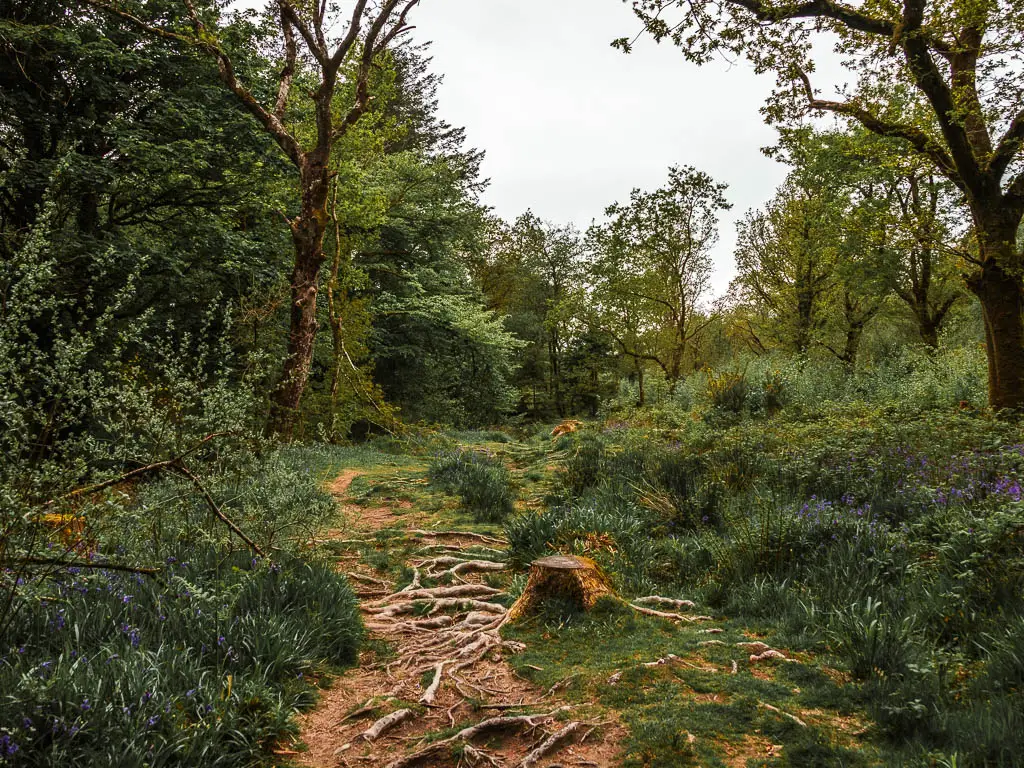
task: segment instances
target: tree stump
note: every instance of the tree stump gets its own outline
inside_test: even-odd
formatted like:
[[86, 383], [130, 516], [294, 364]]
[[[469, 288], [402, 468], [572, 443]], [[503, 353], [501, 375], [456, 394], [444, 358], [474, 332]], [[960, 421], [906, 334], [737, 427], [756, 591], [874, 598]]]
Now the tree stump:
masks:
[[522, 594], [509, 610], [508, 620], [515, 620], [536, 611], [542, 602], [551, 598], [561, 599], [575, 604], [583, 610], [589, 611], [603, 595], [614, 595], [608, 579], [593, 560], [583, 557], [557, 555], [542, 558], [532, 562], [526, 586]]

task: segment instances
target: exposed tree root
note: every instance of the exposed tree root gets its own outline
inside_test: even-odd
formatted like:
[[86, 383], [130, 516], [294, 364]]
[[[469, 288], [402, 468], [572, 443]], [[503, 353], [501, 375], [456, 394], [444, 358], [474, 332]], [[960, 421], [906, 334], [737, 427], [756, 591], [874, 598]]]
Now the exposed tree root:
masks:
[[374, 741], [387, 731], [397, 726], [402, 723], [415, 717], [415, 712], [411, 709], [399, 709], [379, 719], [368, 729], [361, 734], [359, 738], [369, 742]]
[[674, 654], [667, 654], [669, 655], [651, 662], [642, 663], [641, 666], [646, 667], [651, 667], [663, 665], [679, 660], [679, 657]]
[[419, 765], [432, 758], [444, 756], [449, 753], [452, 747], [469, 743], [475, 738], [486, 733], [523, 729], [533, 730], [550, 721], [556, 716], [570, 707], [560, 707], [552, 711], [544, 714], [488, 718], [474, 725], [461, 730], [451, 737], [434, 742], [410, 754], [397, 759], [387, 764], [386, 768], [406, 768], [410, 766]]
[[643, 605], [658, 605], [678, 609], [694, 609], [697, 605], [689, 600], [668, 598], [656, 595], [652, 595], [635, 599], [633, 602]]
[[554, 751], [564, 742], [576, 734], [582, 726], [582, 723], [574, 721], [569, 723], [551, 735], [532, 751], [518, 764], [518, 768], [535, 768], [540, 761], [550, 753]]
[[463, 561], [436, 575], [440, 578], [447, 575], [456, 576], [473, 572], [495, 572], [507, 570], [508, 566], [506, 563], [500, 562], [481, 560]]
[[419, 568], [413, 567], [413, 578], [409, 585], [398, 591], [401, 593], [412, 591], [419, 589], [421, 586], [421, 573]]
[[501, 590], [479, 584], [466, 584], [462, 585], [446, 586], [428, 588], [422, 588], [408, 591], [404, 590], [389, 595], [377, 602], [382, 605], [396, 599], [407, 600], [415, 600], [441, 598], [491, 596], [500, 594]]
[[500, 544], [507, 544], [506, 540], [473, 532], [448, 530], [446, 531], [433, 531], [421, 529], [413, 529], [409, 533], [425, 537], [444, 538], [456, 537], [473, 539], [489, 543]]
[[629, 603], [630, 607], [643, 614], [671, 620], [673, 621], [690, 622], [704, 621], [713, 620], [713, 617], [704, 615], [690, 616], [686, 616], [676, 613], [666, 612], [644, 607]]
[[807, 727], [807, 725], [803, 720], [772, 705], [762, 701], [758, 704], [766, 709], [791, 720], [798, 725], [803, 727]]
[[368, 583], [374, 584], [384, 588], [390, 590], [391, 586], [385, 581], [355, 572], [347, 572], [346, 575], [349, 578]]
[[378, 606], [368, 606], [362, 609], [369, 613], [384, 617], [391, 617], [414, 612], [429, 605], [428, 615], [441, 611], [453, 609], [465, 610], [470, 609], [492, 613], [504, 614], [507, 610], [501, 605], [474, 599], [457, 598], [430, 598], [422, 600], [409, 601], [390, 604], [384, 607]]
[[434, 677], [423, 695], [419, 700], [419, 703], [428, 706], [433, 705], [441, 683], [445, 662], [438, 662], [434, 668]]

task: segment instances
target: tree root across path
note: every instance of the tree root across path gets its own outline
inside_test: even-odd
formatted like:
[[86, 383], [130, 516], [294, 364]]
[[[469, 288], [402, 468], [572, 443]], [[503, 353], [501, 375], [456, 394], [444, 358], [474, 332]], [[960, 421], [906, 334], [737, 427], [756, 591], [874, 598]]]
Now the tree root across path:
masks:
[[[509, 620], [509, 596], [498, 588], [481, 582], [482, 577], [507, 571], [502, 539], [464, 531], [432, 531], [425, 528], [410, 531], [412, 582], [398, 590], [379, 577], [358, 573], [348, 558], [345, 568], [354, 580], [379, 590], [361, 601], [364, 623], [372, 639], [357, 669], [350, 670], [322, 694], [320, 707], [302, 718], [302, 737], [309, 749], [296, 758], [301, 765], [317, 767], [402, 768], [409, 766], [490, 766], [494, 768], [534, 768], [551, 763], [556, 752], [569, 754], [569, 764], [609, 766], [621, 731], [617, 725], [602, 725], [596, 738], [587, 739], [595, 725], [571, 718], [571, 708], [519, 677], [503, 659], [524, 649], [522, 644], [502, 637], [501, 630]], [[417, 546], [424, 538], [444, 539], [444, 545]], [[431, 735], [452, 728], [446, 738], [430, 740]]]

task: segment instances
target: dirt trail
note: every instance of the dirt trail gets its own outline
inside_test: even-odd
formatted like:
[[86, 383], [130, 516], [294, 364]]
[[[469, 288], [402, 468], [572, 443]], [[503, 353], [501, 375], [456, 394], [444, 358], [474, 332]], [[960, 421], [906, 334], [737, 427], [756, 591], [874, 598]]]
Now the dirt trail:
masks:
[[[299, 765], [320, 768], [340, 766], [382, 767], [480, 765], [494, 768], [543, 767], [554, 765], [600, 768], [614, 765], [622, 732], [619, 725], [587, 721], [585, 707], [569, 707], [564, 701], [518, 677], [502, 657], [519, 649], [499, 636], [507, 601], [500, 589], [484, 584], [484, 576], [501, 577], [505, 572], [502, 544], [468, 536], [414, 531], [405, 539], [412, 551], [406, 563], [416, 575], [413, 583], [400, 592], [364, 565], [354, 553], [338, 560], [360, 596], [369, 639], [358, 666], [339, 677], [323, 695], [318, 708], [300, 718], [301, 738], [309, 749], [296, 758]], [[328, 486], [355, 525], [345, 538], [357, 538], [402, 521], [428, 526], [418, 514], [396, 516], [388, 507], [366, 511], [347, 503], [349, 486], [362, 471], [346, 469]], [[481, 733], [449, 742], [423, 739], [428, 735], [450, 735], [461, 729], [480, 724]]]

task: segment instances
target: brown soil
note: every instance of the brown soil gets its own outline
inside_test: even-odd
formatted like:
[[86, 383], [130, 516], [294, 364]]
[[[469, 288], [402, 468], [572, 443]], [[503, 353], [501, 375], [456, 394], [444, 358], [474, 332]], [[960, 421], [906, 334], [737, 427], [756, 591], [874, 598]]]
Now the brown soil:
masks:
[[353, 469], [349, 469], [343, 471], [339, 476], [332, 481], [328, 487], [330, 492], [337, 496], [344, 496], [347, 492], [354, 479], [364, 473], [358, 470]]
[[[363, 597], [364, 616], [370, 626], [368, 650], [361, 655], [359, 665], [334, 680], [331, 688], [323, 692], [318, 708], [300, 717], [301, 739], [308, 749], [295, 757], [298, 764], [312, 768], [347, 766], [378, 768], [425, 745], [424, 736], [504, 714], [518, 705], [528, 705], [526, 712], [550, 712], [566, 703], [518, 677], [502, 657], [511, 650], [495, 644], [475, 662], [452, 675], [446, 670], [434, 701], [427, 707], [416, 703], [425, 692], [424, 667], [429, 667], [428, 650], [414, 650], [442, 638], [446, 630], [410, 632], [408, 621], [386, 621], [372, 612], [372, 603], [392, 591], [371, 583], [353, 582]], [[576, 706], [562, 716], [586, 723], [579, 736], [546, 756], [539, 765], [614, 766], [625, 729], [616, 723], [600, 722], [587, 706]], [[330, 484], [352, 526], [346, 533], [333, 532], [333, 537], [359, 539], [410, 514], [396, 515], [389, 506], [364, 509], [345, 503], [347, 491], [359, 470], [345, 470]], [[513, 767], [562, 723], [479, 739], [473, 745], [492, 759], [495, 766]], [[416, 710], [416, 715], [371, 743], [359, 736], [379, 718], [403, 707]], [[481, 544], [475, 539], [447, 535], [442, 542], [462, 548]], [[365, 571], [350, 556], [339, 557], [340, 570]], [[426, 766], [456, 765], [457, 760], [433, 756], [420, 764]], [[461, 576], [463, 583], [481, 584], [481, 578], [472, 573]], [[369, 704], [374, 708], [355, 716], [349, 716]]]

